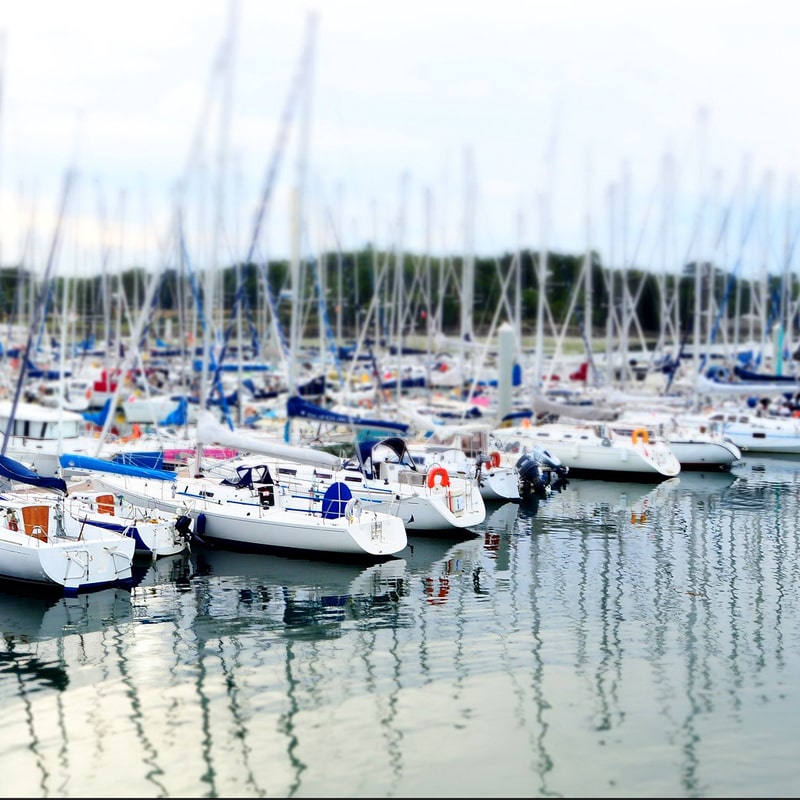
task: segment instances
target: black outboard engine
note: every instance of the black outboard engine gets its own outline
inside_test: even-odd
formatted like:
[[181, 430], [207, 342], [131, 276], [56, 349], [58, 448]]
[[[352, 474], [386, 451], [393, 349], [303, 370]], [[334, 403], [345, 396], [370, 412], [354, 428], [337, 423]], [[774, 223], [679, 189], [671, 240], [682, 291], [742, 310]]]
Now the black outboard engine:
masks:
[[175, 527], [182, 540], [188, 542], [192, 539], [192, 518], [188, 515], [182, 514], [175, 520]]
[[489, 455], [484, 453], [479, 453], [475, 459], [475, 474], [476, 478], [480, 479], [483, 467], [483, 465], [487, 464], [491, 464], [491, 459]]
[[538, 447], [532, 452], [543, 470], [549, 473], [549, 484], [551, 492], [559, 492], [568, 485], [567, 476], [569, 470], [568, 466], [564, 465], [559, 458], [543, 447]]
[[550, 472], [543, 472], [538, 461], [535, 456], [529, 453], [524, 453], [515, 464], [519, 477], [519, 490], [521, 499], [527, 501], [534, 497], [540, 497], [546, 495], [549, 485]]
[[534, 456], [540, 464], [549, 468], [560, 476], [565, 476], [569, 468], [562, 464], [561, 460], [556, 456], [550, 453], [550, 451], [542, 447], [536, 447], [533, 452]]

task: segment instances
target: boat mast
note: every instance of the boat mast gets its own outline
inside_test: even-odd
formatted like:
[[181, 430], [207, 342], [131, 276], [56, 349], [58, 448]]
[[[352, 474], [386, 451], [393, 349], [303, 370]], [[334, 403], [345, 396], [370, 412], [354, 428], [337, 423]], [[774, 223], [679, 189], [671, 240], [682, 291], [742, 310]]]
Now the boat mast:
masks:
[[[292, 191], [291, 212], [291, 255], [290, 268], [292, 307], [290, 331], [290, 348], [288, 370], [288, 391], [290, 399], [297, 394], [297, 366], [298, 350], [301, 343], [300, 332], [303, 284], [301, 258], [300, 254], [301, 246], [307, 164], [307, 155], [309, 143], [313, 57], [316, 22], [316, 14], [309, 14], [307, 20], [306, 46], [301, 71], [300, 113], [299, 140], [296, 167], [296, 184]], [[291, 418], [287, 417], [285, 440], [289, 443], [294, 443], [291, 428]]]
[[33, 338], [40, 328], [47, 304], [47, 297], [49, 292], [53, 267], [58, 248], [65, 211], [75, 177], [75, 170], [70, 167], [65, 176], [59, 210], [50, 250], [46, 264], [41, 286], [31, 318], [24, 354], [20, 361], [19, 370], [14, 395], [0, 454], [5, 456], [8, 443], [14, 429], [16, 411], [27, 371], [27, 365], [31, 358]]
[[461, 302], [460, 373], [460, 389], [464, 385], [472, 367], [473, 311], [475, 259], [474, 247], [475, 219], [475, 193], [474, 168], [472, 152], [468, 149], [465, 155], [465, 221], [464, 225], [465, 257], [462, 275]]

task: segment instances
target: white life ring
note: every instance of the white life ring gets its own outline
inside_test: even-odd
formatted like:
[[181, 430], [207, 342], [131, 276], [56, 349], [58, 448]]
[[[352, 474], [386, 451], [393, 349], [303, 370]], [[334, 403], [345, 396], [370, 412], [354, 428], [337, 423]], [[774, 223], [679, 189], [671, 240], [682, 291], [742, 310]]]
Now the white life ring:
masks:
[[354, 497], [348, 500], [345, 506], [345, 515], [350, 522], [360, 519], [362, 511], [362, 505], [359, 498]]

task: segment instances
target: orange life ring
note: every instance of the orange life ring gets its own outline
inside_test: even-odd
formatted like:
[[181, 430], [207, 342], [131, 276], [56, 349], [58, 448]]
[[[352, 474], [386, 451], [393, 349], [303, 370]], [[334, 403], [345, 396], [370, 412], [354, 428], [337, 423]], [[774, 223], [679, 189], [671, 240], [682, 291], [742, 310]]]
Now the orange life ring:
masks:
[[524, 428], [528, 428], [531, 427], [531, 421], [529, 417], [524, 417], [521, 422], [521, 426]]
[[633, 443], [641, 442], [646, 445], [649, 441], [649, 435], [646, 429], [642, 428], [637, 428], [632, 431], [632, 435], [631, 433]]
[[[448, 472], [444, 467], [436, 465], [428, 471], [427, 484], [430, 489], [434, 488], [437, 486], [446, 487], [450, 485], [450, 477]], [[437, 475], [441, 479], [437, 484]]]
[[491, 466], [495, 468], [499, 467], [501, 463], [501, 454], [497, 451], [491, 451], [490, 456]]

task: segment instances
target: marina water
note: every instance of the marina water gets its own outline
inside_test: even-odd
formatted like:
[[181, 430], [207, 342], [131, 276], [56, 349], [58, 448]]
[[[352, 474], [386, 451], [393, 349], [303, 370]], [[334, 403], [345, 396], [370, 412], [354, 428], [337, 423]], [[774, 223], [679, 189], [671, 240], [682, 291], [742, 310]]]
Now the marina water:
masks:
[[0, 674], [2, 797], [493, 797], [765, 797], [796, 796], [800, 785], [796, 732], [800, 709], [800, 459], [747, 457], [729, 473], [690, 473], [656, 484], [570, 479], [568, 487], [533, 506], [496, 505], [474, 534], [449, 539], [413, 536], [401, 559], [370, 566], [203, 550], [144, 565], [135, 587], [49, 601], [0, 591]]

